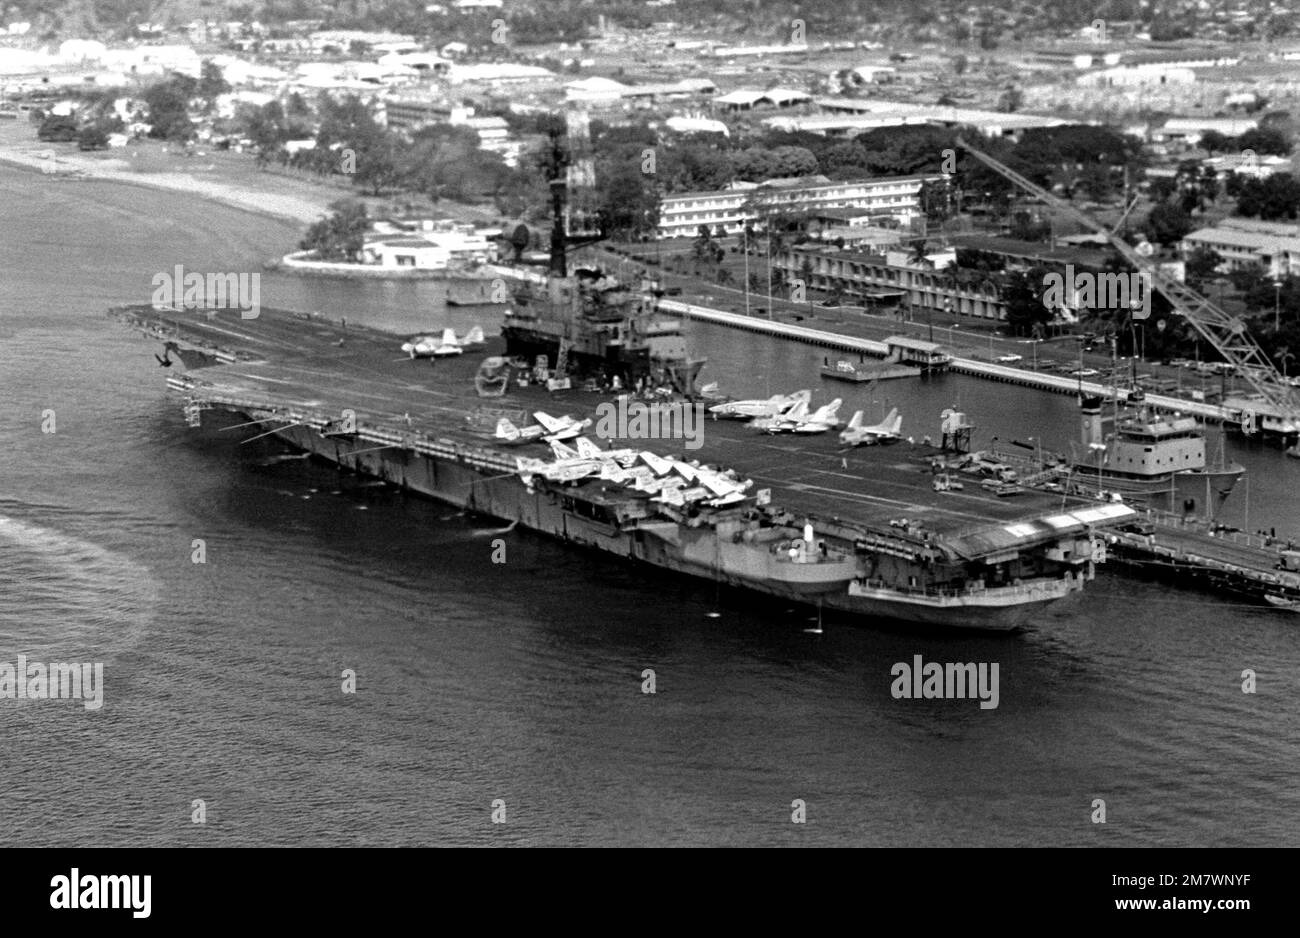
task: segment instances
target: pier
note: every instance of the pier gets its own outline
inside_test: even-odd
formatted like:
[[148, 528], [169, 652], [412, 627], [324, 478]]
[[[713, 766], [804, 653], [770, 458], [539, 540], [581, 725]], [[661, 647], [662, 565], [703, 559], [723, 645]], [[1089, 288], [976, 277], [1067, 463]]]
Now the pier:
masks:
[[[668, 312], [711, 323], [779, 337], [835, 350], [884, 358], [889, 354], [888, 343], [804, 326], [730, 312], [672, 300], [660, 300], [660, 308]], [[1095, 382], [1029, 370], [1008, 365], [954, 356], [947, 369], [960, 374], [1056, 393], [1074, 395], [1080, 393], [1111, 399], [1118, 396], [1121, 401], [1128, 399], [1128, 392]], [[1239, 423], [1243, 417], [1237, 409], [1158, 394], [1146, 394], [1143, 402], [1157, 409], [1183, 413], [1214, 422]]]
[[1133, 530], [1116, 530], [1107, 535], [1113, 560], [1147, 574], [1209, 588], [1217, 592], [1229, 592], [1259, 600], [1268, 595], [1290, 600], [1300, 600], [1300, 573], [1278, 569], [1281, 548], [1266, 546], [1259, 537], [1240, 532], [1211, 533], [1183, 523], [1178, 519], [1153, 513], [1149, 517], [1153, 531], [1146, 535]]

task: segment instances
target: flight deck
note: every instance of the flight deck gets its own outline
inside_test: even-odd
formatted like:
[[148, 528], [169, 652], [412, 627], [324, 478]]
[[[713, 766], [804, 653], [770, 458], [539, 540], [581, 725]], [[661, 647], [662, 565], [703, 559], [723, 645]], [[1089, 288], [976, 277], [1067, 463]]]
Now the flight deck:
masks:
[[[490, 338], [484, 349], [442, 358], [411, 358], [400, 350], [404, 338], [345, 320], [263, 308], [255, 319], [242, 319], [238, 310], [162, 310], [137, 306], [111, 311], [163, 345], [173, 343], [180, 366], [189, 365], [208, 396], [245, 401], [258, 409], [309, 412], [337, 420], [348, 409], [361, 421], [442, 440], [490, 448], [512, 459], [516, 456], [550, 460], [546, 444], [503, 445], [487, 431], [471, 426], [467, 418], [484, 409], [596, 418], [599, 404], [617, 400], [617, 394], [576, 389], [550, 392], [540, 385], [511, 386], [504, 397], [480, 398], [473, 379], [483, 358], [504, 352], [500, 338]], [[835, 431], [813, 435], [769, 435], [741, 421], [703, 417], [698, 450], [685, 447], [683, 439], [597, 438], [594, 425], [586, 434], [602, 448], [630, 447], [736, 470], [741, 477], [754, 479], [754, 490], [770, 488], [772, 501], [791, 512], [878, 528], [907, 520], [937, 534], [955, 534], [988, 525], [1051, 514], [1096, 502], [1030, 490], [1003, 498], [981, 487], [979, 477], [963, 476], [964, 490], [935, 492], [930, 459], [942, 453], [936, 447], [908, 442], [852, 448], [841, 444]], [[925, 426], [930, 417], [937, 437], [939, 415], [906, 415], [911, 426]], [[249, 427], [249, 438], [273, 427]]]

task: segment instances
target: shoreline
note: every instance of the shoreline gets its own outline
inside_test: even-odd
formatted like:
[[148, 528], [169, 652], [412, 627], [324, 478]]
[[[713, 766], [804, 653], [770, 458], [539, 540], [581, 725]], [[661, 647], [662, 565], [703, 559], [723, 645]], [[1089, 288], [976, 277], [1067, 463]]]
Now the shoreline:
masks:
[[[329, 212], [328, 205], [342, 196], [337, 192], [320, 192], [318, 199], [306, 193], [278, 193], [263, 191], [222, 179], [203, 179], [202, 174], [174, 171], [137, 171], [130, 169], [128, 161], [60, 149], [69, 145], [46, 144], [34, 139], [22, 141], [12, 139], [12, 134], [0, 134], [0, 164], [41, 174], [60, 181], [86, 180], [140, 186], [198, 197], [222, 206], [301, 227], [311, 224]], [[47, 171], [50, 163], [46, 153], [53, 153], [54, 172]]]

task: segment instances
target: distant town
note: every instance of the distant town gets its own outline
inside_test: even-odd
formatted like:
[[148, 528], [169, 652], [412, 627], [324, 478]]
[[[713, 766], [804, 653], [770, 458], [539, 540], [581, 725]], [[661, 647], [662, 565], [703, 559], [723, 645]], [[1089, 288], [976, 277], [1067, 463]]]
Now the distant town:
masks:
[[0, 113], [58, 153], [132, 152], [155, 146], [183, 159], [219, 152], [239, 155], [264, 174], [335, 187], [334, 212], [306, 231], [292, 258], [375, 270], [448, 270], [509, 259], [538, 261], [549, 237], [548, 149], [566, 148], [571, 226], [599, 232], [624, 254], [698, 289], [717, 288], [913, 317], [999, 322], [1009, 334], [1041, 337], [1069, 332], [1156, 359], [1213, 357], [1192, 328], [1159, 305], [1139, 336], [1123, 309], [1045, 302], [1047, 281], [1065, 272], [1124, 273], [1129, 267], [1105, 236], [1062, 218], [968, 155], [964, 139], [1105, 225], [1164, 270], [1243, 318], [1283, 369], [1300, 346], [1300, 188], [1292, 162], [1300, 100], [1300, 20], [1278, 4], [1192, 4], [1154, 14], [1143, 5], [1110, 4], [1116, 18], [1044, 21], [971, 9], [912, 20], [889, 3], [875, 22], [850, 11], [839, 19], [770, 14], [767, 26], [743, 31], [732, 21], [710, 24], [697, 5], [661, 0], [629, 8], [568, 6], [553, 16], [507, 0], [457, 0], [418, 9], [384, 7], [364, 16], [287, 19], [277, 7], [243, 10], [239, 19], [122, 24], [89, 40], [47, 18], [0, 24]]

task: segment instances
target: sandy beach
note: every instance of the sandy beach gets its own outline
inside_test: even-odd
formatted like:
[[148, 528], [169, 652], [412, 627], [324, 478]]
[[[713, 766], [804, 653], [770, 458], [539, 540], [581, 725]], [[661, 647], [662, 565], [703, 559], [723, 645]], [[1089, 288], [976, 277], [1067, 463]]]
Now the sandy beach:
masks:
[[[6, 123], [0, 126], [0, 162], [25, 167], [62, 180], [95, 179], [185, 192], [243, 210], [307, 225], [328, 213], [328, 204], [349, 195], [346, 190], [257, 170], [250, 156], [220, 152], [201, 152], [189, 157], [162, 143], [148, 142], [113, 151], [79, 152], [73, 144], [52, 144], [37, 140], [30, 125]], [[183, 163], [185, 172], [175, 168]]]

